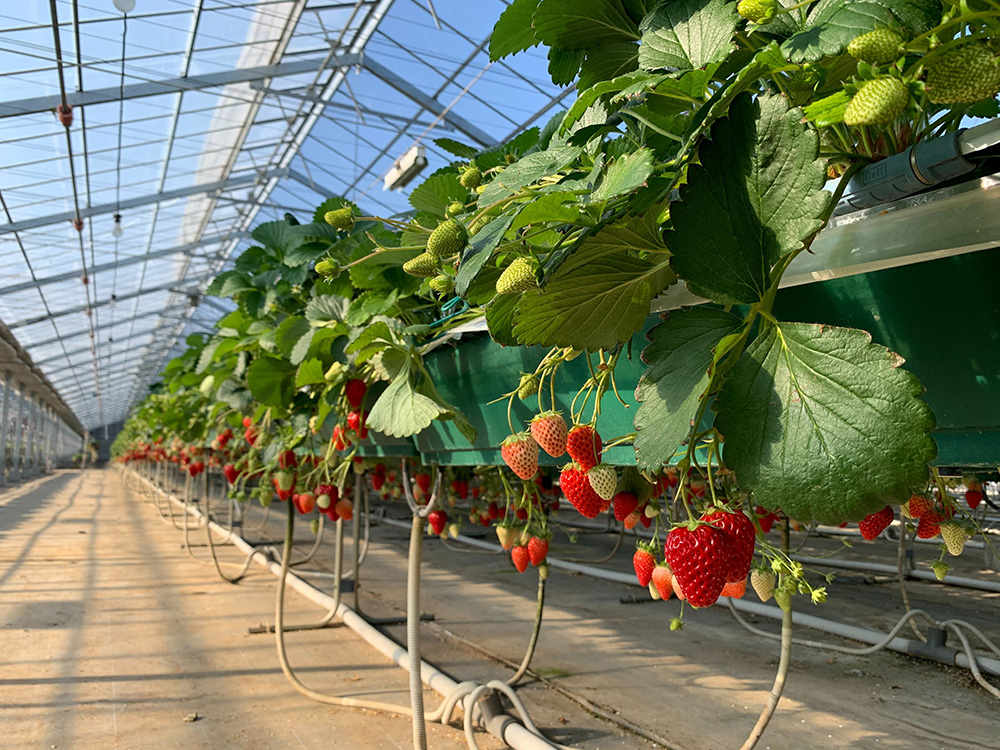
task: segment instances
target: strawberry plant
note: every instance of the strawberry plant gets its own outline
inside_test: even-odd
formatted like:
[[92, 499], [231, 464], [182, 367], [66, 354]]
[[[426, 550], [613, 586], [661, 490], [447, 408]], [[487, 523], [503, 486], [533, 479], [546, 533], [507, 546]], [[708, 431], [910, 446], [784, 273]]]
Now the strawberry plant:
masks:
[[[474, 423], [443, 397], [425, 362], [432, 341], [459, 324], [480, 317], [497, 345], [538, 350], [535, 371], [520, 372], [506, 393], [477, 393], [482, 402], [507, 399], [509, 436], [496, 450], [496, 468], [453, 479], [454, 503], [467, 503], [469, 523], [491, 524], [519, 571], [546, 560], [554, 498], [544, 461], [570, 455], [558, 478], [564, 501], [588, 519], [610, 510], [626, 528], [651, 527], [654, 541], [635, 551], [635, 573], [656, 597], [702, 607], [752, 588], [790, 613], [795, 595], [825, 600], [787, 551], [787, 529], [810, 523], [858, 523], [865, 539], [877, 536], [894, 521], [896, 504], [920, 538], [943, 537], [940, 576], [947, 575], [944, 553], [959, 554], [974, 524], [959, 517], [942, 478], [932, 473], [934, 417], [902, 359], [861, 330], [780, 318], [777, 311], [787, 270], [823, 230], [852, 178], [864, 167], [958, 128], [966, 117], [998, 115], [1000, 6], [995, 3], [938, 1], [646, 0], [514, 0], [496, 23], [489, 47], [493, 61], [539, 46], [547, 47], [555, 84], [576, 83], [576, 100], [547, 123], [484, 151], [446, 139], [437, 144], [459, 157], [411, 191], [409, 216], [371, 217], [340, 197], [324, 202], [307, 225], [291, 217], [257, 226], [249, 249], [208, 290], [237, 304], [211, 337], [194, 337], [123, 432], [119, 444], [137, 456], [155, 453], [155, 440], [209, 443], [208, 425], [224, 423], [246, 439], [220, 458], [234, 493], [246, 495], [249, 477], [262, 477], [249, 492], [269, 503], [272, 482], [341, 518], [352, 513], [343, 496], [352, 464], [380, 441], [408, 438], [444, 421], [475, 442]], [[598, 434], [601, 409], [630, 408], [632, 426], [624, 435]], [[559, 404], [557, 381], [583, 362], [587, 368], [574, 398]], [[372, 487], [388, 498], [401, 492], [384, 468], [372, 472]], [[622, 445], [634, 448], [634, 465], [618, 472], [607, 456]], [[618, 387], [625, 364], [640, 359], [645, 370], [625, 388]], [[514, 403], [537, 405], [536, 415], [521, 426], [512, 419]], [[441, 511], [431, 528], [442, 535], [459, 516]], [[964, 498], [973, 511], [983, 499], [981, 487], [969, 482]], [[654, 307], [665, 312], [641, 342], [638, 337]], [[766, 536], [777, 520], [783, 542], [770, 544]]]

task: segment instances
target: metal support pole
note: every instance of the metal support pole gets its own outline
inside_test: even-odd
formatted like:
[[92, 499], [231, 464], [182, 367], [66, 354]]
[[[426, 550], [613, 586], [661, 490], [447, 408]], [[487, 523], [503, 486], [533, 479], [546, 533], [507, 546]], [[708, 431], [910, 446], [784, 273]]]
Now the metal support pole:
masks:
[[2, 383], [3, 393], [2, 407], [0, 407], [0, 486], [4, 486], [7, 482], [8, 444], [10, 431], [8, 426], [10, 394], [11, 390], [11, 378], [9, 370], [3, 373]]
[[11, 474], [18, 481], [22, 479], [21, 456], [21, 444], [23, 437], [23, 426], [22, 422], [24, 393], [22, 384], [18, 383], [18, 399], [15, 423], [13, 432], [14, 434], [14, 463]]

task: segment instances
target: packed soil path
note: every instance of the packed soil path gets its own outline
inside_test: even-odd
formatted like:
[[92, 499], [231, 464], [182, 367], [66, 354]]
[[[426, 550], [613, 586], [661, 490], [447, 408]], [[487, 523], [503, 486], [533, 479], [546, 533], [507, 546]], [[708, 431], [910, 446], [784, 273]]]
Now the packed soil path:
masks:
[[[221, 582], [212, 566], [191, 560], [181, 532], [158, 516], [155, 507], [126, 491], [117, 471], [67, 472], [0, 495], [0, 622], [4, 623], [6, 652], [0, 665], [0, 720], [6, 733], [0, 747], [121, 748], [410, 748], [410, 726], [406, 719], [327, 708], [296, 694], [278, 670], [272, 635], [246, 635], [247, 625], [273, 621], [274, 578], [257, 565], [239, 586]], [[741, 744], [767, 697], [777, 660], [777, 644], [745, 632], [722, 607], [687, 612], [685, 630], [671, 633], [666, 625], [679, 609], [676, 602], [635, 604], [641, 589], [552, 570], [534, 669], [565, 693], [530, 677], [519, 690], [536, 722], [554, 739], [584, 750], [656, 747], [644, 738], [586, 712], [573, 698], [589, 702], [664, 739], [672, 750], [733, 750]], [[786, 695], [758, 747], [764, 750], [843, 748], [926, 750], [1000, 750], [1000, 704], [974, 683], [967, 671], [884, 652], [863, 658], [796, 647]], [[436, 615], [423, 629], [425, 658], [458, 679], [505, 678], [511, 670], [476, 648], [519, 663], [532, 626], [537, 578], [533, 570], [518, 576], [503, 555], [481, 554], [428, 538], [424, 551], [423, 609]], [[291, 658], [305, 681], [316, 689], [406, 703], [405, 675], [345, 628], [288, 634]], [[362, 610], [370, 616], [399, 615], [405, 598], [407, 529], [375, 524], [360, 589]], [[885, 631], [903, 612], [894, 583], [845, 571], [831, 588], [831, 601], [809, 613]], [[1000, 638], [997, 595], [912, 582], [911, 602], [939, 617], [962, 617]], [[599, 559], [612, 551], [615, 535], [583, 533], [572, 546], [560, 531], [550, 555]], [[273, 507], [268, 524], [254, 533], [262, 511], [251, 511], [243, 535], [255, 542], [280, 539], [285, 516]], [[848, 549], [845, 558], [892, 563], [895, 551], [889, 542]], [[466, 743], [457, 729], [429, 725], [431, 748], [464, 748]], [[288, 621], [309, 623], [323, 614], [292, 592], [288, 596]], [[330, 533], [309, 569], [330, 572], [333, 558]], [[630, 571], [631, 539], [603, 567], [621, 572]], [[997, 578], [963, 555], [955, 567], [962, 574]], [[190, 552], [208, 561], [204, 530], [192, 531]], [[840, 542], [809, 539], [803, 554], [821, 554]], [[314, 540], [307, 524], [299, 523], [296, 548], [305, 551]], [[799, 636], [858, 646], [848, 641], [804, 630]], [[235, 564], [243, 555], [223, 546], [220, 558]], [[480, 735], [483, 750], [499, 747], [494, 739]], [[314, 585], [329, 591], [329, 578], [313, 577]], [[406, 508], [396, 504], [388, 512], [403, 520]], [[401, 641], [403, 627], [387, 627], [386, 632]], [[776, 624], [762, 619], [757, 625], [776, 633]]]
[[[272, 635], [247, 635], [248, 626], [273, 618], [275, 578], [257, 565], [239, 586], [221, 582], [212, 566], [195, 562], [181, 545], [182, 534], [127, 492], [117, 470], [66, 471], [0, 492], [0, 621], [3, 649], [0, 661], [0, 747], [9, 749], [134, 750], [282, 750], [286, 748], [411, 748], [411, 727], [408, 719], [328, 707], [304, 698], [293, 689], [279, 669]], [[406, 675], [345, 628], [296, 633], [288, 639], [291, 659], [309, 686], [342, 695], [370, 695], [386, 702], [408, 703]], [[463, 749], [467, 744], [458, 729], [428, 725], [431, 747]], [[323, 613], [293, 592], [285, 605], [289, 621], [315, 621]], [[485, 736], [483, 750], [502, 745]], [[208, 560], [206, 548], [191, 547], [194, 553]], [[427, 695], [428, 706], [437, 704], [437, 695]], [[191, 539], [204, 542], [204, 530]]]

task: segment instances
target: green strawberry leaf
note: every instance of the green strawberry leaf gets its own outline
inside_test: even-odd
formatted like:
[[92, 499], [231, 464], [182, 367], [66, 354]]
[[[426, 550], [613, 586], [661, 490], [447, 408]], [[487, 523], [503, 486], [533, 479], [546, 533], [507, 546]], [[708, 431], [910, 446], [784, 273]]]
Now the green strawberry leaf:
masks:
[[814, 102], [803, 108], [803, 113], [806, 119], [821, 128], [826, 127], [842, 122], [847, 106], [852, 98], [844, 91], [840, 91], [834, 94]]
[[232, 297], [237, 293], [254, 289], [253, 285], [245, 274], [235, 270], [224, 272], [215, 278], [205, 291], [205, 295], [223, 297]]
[[[284, 255], [284, 265], [295, 268], [317, 260], [325, 256], [329, 246], [327, 243], [315, 242], [309, 242], [292, 249]], [[328, 229], [334, 229], [328, 225]], [[307, 225], [310, 226], [320, 226], [318, 225]]]
[[503, 346], [514, 346], [518, 344], [513, 332], [514, 316], [519, 299], [518, 295], [510, 294], [495, 296], [486, 309], [486, 319], [489, 332], [494, 341]]
[[324, 371], [322, 365], [318, 359], [313, 358], [303, 361], [299, 366], [296, 374], [295, 385], [296, 388], [325, 382]]
[[468, 198], [468, 189], [462, 186], [457, 175], [450, 173], [440, 173], [431, 176], [410, 192], [409, 199], [411, 206], [419, 211], [426, 211], [440, 218], [445, 218], [447, 206], [456, 201], [464, 203]]
[[347, 298], [331, 294], [314, 297], [307, 305], [305, 311], [305, 318], [312, 326], [321, 327], [343, 321], [348, 311], [350, 302]]
[[262, 356], [253, 360], [247, 369], [247, 383], [253, 398], [265, 406], [284, 407], [292, 400], [294, 388], [294, 376], [297, 368], [285, 360], [272, 357]]
[[806, 240], [822, 227], [830, 197], [823, 189], [826, 178], [825, 161], [819, 157], [819, 140], [816, 131], [801, 123], [801, 110], [790, 109], [780, 96], [754, 98], [742, 93], [732, 104], [728, 119], [719, 120], [711, 127], [711, 139], [699, 148], [700, 164], [689, 169], [687, 184], [680, 189], [680, 200], [671, 205], [672, 230], [666, 242], [674, 255], [672, 267], [694, 293], [726, 305], [758, 302], [771, 283], [771, 269], [780, 258], [801, 248]]
[[935, 426], [931, 409], [918, 398], [924, 390], [915, 376], [900, 368], [903, 359], [883, 347], [873, 344], [868, 333], [859, 330], [801, 323], [769, 324], [733, 367], [715, 403], [717, 428], [724, 438], [723, 457], [742, 489], [753, 494], [754, 502], [771, 509], [780, 507], [786, 514], [803, 522], [814, 520], [830, 524], [859, 520], [882, 507], [908, 498], [912, 489], [926, 482], [928, 462], [936, 456], [936, 446], [928, 433]]
[[843, 0], [821, 0], [813, 8], [809, 15], [807, 28], [793, 35], [782, 44], [782, 52], [794, 63], [820, 61], [823, 57], [839, 55], [855, 37], [880, 27], [898, 27], [915, 35], [928, 31], [940, 21], [942, 14], [942, 4], [937, 0]]
[[538, 44], [532, 24], [532, 17], [538, 6], [539, 0], [514, 0], [502, 13], [494, 26], [490, 39], [489, 47], [490, 61], [495, 62], [509, 55], [524, 51]]
[[632, 153], [617, 159], [609, 166], [600, 183], [591, 195], [592, 201], [603, 201], [623, 194], [630, 193], [645, 183], [653, 171], [653, 153], [651, 149], [642, 148]]
[[713, 351], [723, 339], [741, 329], [742, 321], [734, 315], [712, 308], [698, 307], [671, 312], [646, 335], [650, 343], [642, 352], [642, 359], [649, 367], [640, 378], [636, 391], [636, 399], [640, 404], [634, 419], [637, 436], [634, 443], [638, 468], [657, 474], [665, 464], [669, 464], [677, 448], [688, 439], [699, 402], [710, 382], [709, 369], [713, 363]]
[[581, 153], [582, 149], [578, 147], [560, 145], [547, 150], [528, 154], [496, 176], [487, 186], [479, 198], [478, 205], [481, 210], [535, 182], [543, 177], [557, 172], [569, 164]]
[[664, 69], [691, 70], [724, 60], [733, 49], [732, 36], [741, 19], [736, 10], [736, 4], [722, 0], [676, 0], [658, 5], [641, 23], [642, 41], [639, 50], [639, 66], [646, 70]]
[[551, 276], [543, 290], [525, 292], [521, 298], [515, 314], [514, 336], [524, 345], [569, 346], [582, 350], [610, 349], [629, 340], [641, 327], [648, 314], [651, 300], [677, 279], [664, 261], [654, 262], [623, 252], [608, 253], [602, 245], [580, 248]]
[[378, 432], [395, 437], [407, 437], [415, 434], [426, 428], [442, 411], [439, 405], [432, 399], [418, 392], [411, 383], [410, 371], [407, 366], [389, 385], [378, 398], [369, 413], [367, 423], [370, 428]]
[[548, 59], [548, 72], [553, 83], [558, 86], [565, 86], [572, 82], [576, 77], [585, 58], [585, 50], [567, 50], [556, 48], [550, 48], [547, 55]]
[[309, 322], [303, 316], [289, 316], [278, 326], [275, 337], [275, 342], [280, 353], [287, 358], [291, 358], [293, 350], [301, 338], [312, 330]]
[[580, 67], [578, 86], [581, 90], [586, 89], [601, 81], [618, 77], [636, 71], [638, 67], [639, 46], [634, 41], [620, 41], [607, 43], [587, 50], [585, 59]]
[[497, 246], [510, 226], [513, 219], [513, 215], [506, 215], [494, 219], [469, 240], [469, 244], [462, 257], [459, 269], [456, 276], [456, 294], [466, 298], [469, 289], [487, 262], [492, 256]]
[[449, 138], [438, 138], [433, 141], [439, 148], [463, 159], [471, 159], [479, 153], [479, 149]]
[[545, 222], [576, 223], [580, 218], [580, 210], [576, 203], [577, 197], [571, 192], [556, 192], [543, 195], [535, 200], [524, 204], [514, 219], [509, 229], [516, 230], [532, 224], [537, 224]]
[[620, 0], [542, 0], [534, 14], [533, 21], [536, 38], [549, 46], [569, 50], [588, 49], [607, 42], [638, 40], [639, 34], [636, 25], [623, 9]]
[[283, 255], [303, 244], [304, 239], [297, 228], [288, 222], [283, 220], [270, 222], [259, 225], [252, 230], [251, 237], [258, 242], [270, 249], [279, 251]]

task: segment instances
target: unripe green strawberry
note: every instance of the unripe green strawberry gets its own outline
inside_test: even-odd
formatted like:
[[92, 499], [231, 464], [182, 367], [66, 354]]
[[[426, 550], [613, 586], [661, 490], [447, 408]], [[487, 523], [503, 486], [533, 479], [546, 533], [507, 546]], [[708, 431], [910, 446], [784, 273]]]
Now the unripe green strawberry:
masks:
[[1000, 89], [1000, 69], [993, 54], [985, 44], [973, 43], [948, 52], [932, 63], [926, 79], [928, 99], [932, 102], [938, 104], [972, 103], [993, 97]]
[[959, 556], [963, 552], [967, 537], [965, 530], [958, 524], [951, 522], [941, 524], [941, 534], [949, 553], [953, 556]]
[[777, 9], [775, 0], [741, 0], [738, 4], [737, 9], [738, 13], [746, 19], [754, 23], [761, 24], [769, 23], [774, 18]]
[[447, 216], [456, 216], [463, 213], [465, 211], [465, 207], [463, 203], [456, 201], [448, 205], [446, 209]]
[[443, 294], [451, 292], [455, 286], [454, 278], [447, 274], [439, 274], [430, 281], [430, 286], [432, 290]]
[[460, 177], [460, 182], [462, 186], [468, 189], [474, 189], [480, 186], [482, 178], [481, 170], [474, 166], [468, 166], [462, 173]]
[[755, 567], [751, 573], [751, 584], [762, 602], [766, 602], [773, 596], [775, 587], [775, 576], [773, 572]]
[[429, 278], [437, 275], [438, 271], [438, 260], [428, 252], [425, 252], [403, 264], [403, 270], [408, 274], [412, 276]]
[[443, 258], [461, 252], [469, 238], [464, 225], [452, 218], [439, 224], [430, 235], [427, 244], [427, 252], [437, 258]]
[[844, 124], [851, 126], [888, 126], [902, 114], [910, 100], [909, 88], [900, 80], [895, 78], [881, 78], [865, 82], [849, 103], [844, 114]]
[[780, 588], [774, 591], [774, 597], [776, 602], [783, 612], [790, 611], [792, 594], [785, 588]]
[[538, 393], [539, 383], [538, 378], [532, 373], [522, 374], [517, 392], [518, 398], [523, 401]]
[[493, 219], [492, 218], [484, 215], [476, 219], [469, 227], [469, 237], [474, 236]]
[[602, 500], [609, 501], [613, 499], [617, 485], [617, 477], [614, 468], [606, 464], [596, 464], [587, 474], [591, 487], [594, 491]]
[[354, 217], [352, 209], [348, 206], [347, 206], [327, 212], [324, 216], [325, 221], [332, 226], [339, 230], [346, 231], [354, 228]]
[[949, 565], [943, 561], [939, 560], [932, 563], [931, 567], [938, 581], [943, 581], [950, 570], [951, 569]]
[[850, 42], [847, 48], [848, 53], [856, 59], [875, 65], [893, 62], [900, 54], [900, 50], [903, 40], [900, 35], [888, 28], [880, 28], [857, 37]]
[[538, 287], [537, 280], [533, 266], [527, 258], [517, 257], [503, 272], [496, 283], [496, 293], [503, 294], [519, 293]]
[[317, 534], [319, 530], [319, 518], [315, 518], [311, 520], [310, 527], [313, 534]]
[[328, 260], [321, 260], [316, 263], [315, 268], [316, 273], [324, 278], [328, 278], [338, 276], [341, 271], [341, 267], [336, 261]]

